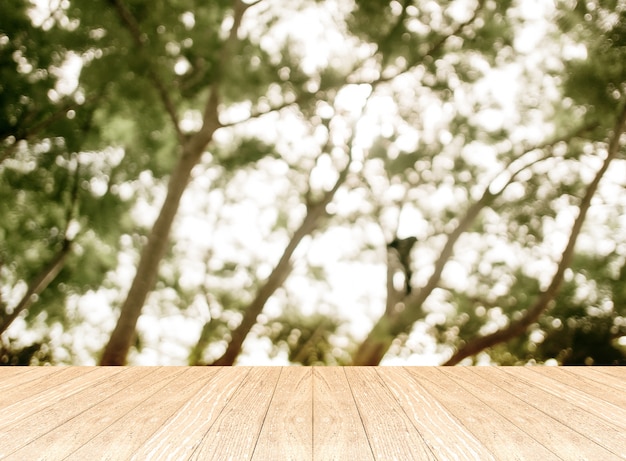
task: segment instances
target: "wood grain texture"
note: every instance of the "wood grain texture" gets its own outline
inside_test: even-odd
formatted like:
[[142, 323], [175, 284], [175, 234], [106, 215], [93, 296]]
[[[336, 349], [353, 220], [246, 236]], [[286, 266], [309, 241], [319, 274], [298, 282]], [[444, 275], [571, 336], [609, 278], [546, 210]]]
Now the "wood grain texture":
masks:
[[[569, 427], [561, 421], [546, 418], [546, 401], [550, 396], [539, 390], [530, 393], [528, 388], [519, 388], [511, 385], [504, 373], [496, 369], [479, 370], [480, 374], [469, 368], [462, 368], [454, 377], [455, 381], [481, 399], [485, 404], [490, 406], [536, 441], [555, 454], [566, 459], [601, 459], [606, 460], [615, 459], [613, 455], [583, 435]], [[564, 399], [560, 405], [568, 405]]]
[[545, 368], [327, 367], [119, 367], [61, 367], [57, 368], [0, 368], [0, 460], [246, 460], [438, 460], [626, 460], [626, 368]]
[[87, 443], [71, 454], [70, 460], [108, 460], [129, 459], [135, 451], [139, 449], [151, 435], [160, 428], [164, 421], [176, 413], [188, 398], [192, 397], [197, 388], [198, 372], [191, 368], [181, 367], [162, 367], [156, 371], [159, 375], [154, 378], [155, 383], [137, 394], [132, 390], [127, 390], [117, 397], [124, 400], [132, 400], [135, 405], [126, 412], [118, 415], [114, 422]]
[[508, 404], [500, 401], [488, 405], [479, 397], [487, 397], [486, 393], [480, 391], [476, 394], [461, 386], [454, 378], [461, 368], [448, 369], [424, 368], [408, 369], [415, 378], [435, 399], [461, 422], [467, 430], [485, 446], [498, 461], [513, 460], [540, 460], [544, 461], [561, 459], [496, 410], [499, 406]]
[[[74, 397], [81, 403], [78, 408], [83, 409], [83, 405], [90, 405], [81, 412], [74, 415], [69, 415], [65, 421], [58, 425], [52, 424], [48, 421], [46, 412], [39, 413], [25, 421], [32, 423], [33, 432], [43, 434], [8, 456], [6, 460], [48, 460], [63, 459], [82, 447], [87, 439], [93, 444], [97, 436], [115, 422], [115, 420], [140, 404], [154, 387], [162, 386], [164, 380], [173, 379], [172, 373], [148, 368], [125, 369], [121, 374], [114, 375], [113, 379], [104, 382], [107, 387], [95, 386], [92, 390], [88, 388]], [[40, 427], [43, 423], [53, 428], [46, 432]], [[71, 405], [64, 405], [54, 410], [58, 414], [63, 407], [72, 408]], [[126, 393], [131, 398], [119, 398]]]
[[396, 367], [390, 367], [377, 372], [385, 383], [437, 459], [455, 459], [461, 461], [479, 460], [490, 461], [496, 461], [492, 453], [456, 418], [435, 398], [404, 368]]
[[318, 461], [361, 460], [365, 461], [374, 459], [369, 442], [344, 370], [343, 368], [335, 367], [324, 368], [314, 367], [313, 372], [313, 435], [314, 459]]
[[203, 438], [199, 446], [191, 455], [190, 460], [245, 460], [251, 458], [260, 433], [281, 372], [280, 368], [263, 368], [250, 369], [233, 396]]
[[[22, 395], [20, 400], [2, 410], [2, 417], [0, 425], [0, 457], [9, 454], [58, 426], [92, 406], [93, 399], [110, 391], [111, 386], [120, 385], [125, 385], [121, 378], [121, 370], [116, 370], [112, 373], [108, 370], [90, 370], [76, 369], [75, 372], [82, 376], [74, 376], [68, 381], [50, 388], [41, 387], [41, 392], [36, 393], [31, 400]], [[13, 434], [19, 434], [18, 438]]]
[[521, 378], [525, 383], [549, 393], [556, 397], [565, 399], [569, 404], [577, 406], [595, 417], [602, 419], [612, 424], [616, 424], [621, 427], [626, 427], [626, 393], [616, 392], [607, 392], [595, 386], [586, 385], [578, 381], [578, 386], [572, 386], [572, 380], [579, 377], [559, 379], [561, 374], [551, 373], [544, 368], [533, 367], [529, 369], [532, 373], [526, 374]]
[[[54, 373], [59, 373], [66, 368], [46, 367], [37, 368], [19, 367], [3, 367], [2, 370], [0, 384], [0, 393], [3, 393], [9, 389], [18, 390], [17, 383], [20, 387], [26, 385], [30, 382], [40, 380]], [[4, 395], [0, 394], [0, 403], [4, 400]]]
[[[611, 388], [599, 381], [593, 379], [586, 374], [572, 373], [567, 372], [563, 373], [556, 373], [552, 372], [548, 369], [544, 369], [547, 371], [541, 373], [549, 378], [560, 382], [571, 388], [572, 387], [576, 389], [583, 390], [601, 401], [606, 401], [612, 403], [622, 409], [626, 409], [626, 392], [616, 392]], [[537, 368], [538, 373], [545, 368]], [[533, 367], [530, 371], [536, 371]]]
[[278, 383], [263, 423], [261, 432], [252, 457], [252, 461], [273, 459], [280, 452], [280, 460], [299, 461], [312, 460], [313, 452], [312, 435], [313, 431], [312, 416], [312, 368], [294, 367], [282, 369]]
[[589, 368], [589, 369], [578, 367], [573, 367], [565, 369], [567, 372], [581, 376], [588, 377], [602, 385], [608, 390], [613, 390], [622, 392], [626, 392], [626, 378], [624, 375], [624, 367], [617, 368], [613, 371], [622, 372], [620, 377], [620, 374], [615, 375], [611, 372], [611, 368], [604, 367], [600, 369], [596, 368]]
[[204, 436], [212, 426], [243, 380], [248, 373], [250, 369], [232, 368], [211, 368], [217, 373], [211, 373], [205, 368], [197, 368], [206, 371], [201, 383], [202, 385], [193, 396], [184, 401], [178, 411], [166, 420], [161, 426], [133, 455], [131, 459], [136, 461], [153, 460], [177, 460], [188, 459], [200, 444]]
[[[543, 391], [524, 379], [495, 368], [489, 371], [500, 373], [499, 379], [513, 392], [524, 394], [528, 405], [541, 411], [553, 419], [579, 433], [614, 454], [613, 458], [601, 457], [599, 459], [615, 459], [614, 457], [621, 457], [626, 460], [626, 426], [620, 426], [618, 422], [610, 422], [605, 419], [596, 418], [584, 407], [578, 403], [574, 404], [569, 401], [566, 395], [557, 396]], [[594, 420], [593, 424], [589, 424], [590, 419]], [[589, 459], [598, 459], [593, 457]]]
[[436, 459], [420, 434], [400, 406], [397, 400], [393, 398], [389, 390], [373, 367], [354, 367], [345, 370], [362, 421], [365, 428], [372, 451], [376, 459], [421, 460], [432, 460]]

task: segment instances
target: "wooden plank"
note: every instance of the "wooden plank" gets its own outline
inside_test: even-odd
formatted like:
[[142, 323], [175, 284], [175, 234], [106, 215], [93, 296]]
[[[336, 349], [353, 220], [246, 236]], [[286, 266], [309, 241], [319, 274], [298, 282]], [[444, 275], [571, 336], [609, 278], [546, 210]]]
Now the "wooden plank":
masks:
[[64, 383], [76, 377], [82, 376], [87, 372], [94, 370], [88, 368], [64, 367], [42, 367], [39, 369], [33, 369], [34, 373], [21, 374], [10, 380], [12, 384], [9, 388], [0, 389], [0, 409], [7, 404], [14, 403], [23, 399], [31, 398], [38, 393]]
[[[45, 380], [42, 384], [42, 388], [31, 391], [31, 395], [26, 394], [22, 397], [28, 397], [5, 405], [2, 409], [2, 417], [0, 421], [0, 429], [9, 428], [14, 429], [18, 421], [25, 419], [35, 414], [39, 414], [46, 409], [56, 404], [61, 406], [66, 405], [64, 400], [90, 387], [99, 385], [104, 380], [110, 378], [112, 373], [105, 369], [93, 368], [73, 367], [65, 376], [67, 380], [53, 387], [45, 387]], [[115, 373], [120, 373], [122, 368], [115, 370]]]
[[[606, 387], [615, 389], [621, 392], [626, 392], [626, 368], [620, 367], [621, 368], [607, 367], [567, 367], [563, 369], [571, 374], [574, 374], [580, 376], [584, 376], [594, 380]], [[620, 371], [623, 373], [615, 373]]]
[[274, 460], [279, 453], [281, 460], [298, 461], [312, 460], [313, 451], [312, 446], [312, 373], [311, 368], [299, 367], [287, 367], [282, 370], [277, 386], [277, 390], [272, 398], [252, 459], [253, 461], [266, 460]]
[[190, 458], [190, 460], [240, 460], [249, 459], [252, 455], [256, 444], [282, 369], [278, 367], [253, 367], [248, 370], [242, 368], [238, 369], [242, 374], [248, 372], [240, 386], [233, 397], [228, 403]]
[[[171, 370], [164, 368], [147, 368], [143, 367], [124, 372], [122, 386], [111, 387], [105, 395], [102, 389], [98, 395], [102, 400], [83, 412], [50, 430], [7, 457], [6, 460], [59, 460], [65, 458], [95, 437], [122, 416], [137, 406], [151, 394], [164, 386], [176, 376]], [[42, 432], [37, 427], [33, 427], [33, 432]], [[90, 397], [85, 395], [85, 400]]]
[[63, 369], [58, 367], [13, 367], [8, 366], [4, 367], [0, 367], [0, 392], [4, 392], [6, 390], [14, 387], [19, 384], [20, 385], [24, 384], [30, 381], [40, 379], [47, 374], [57, 373]]
[[[86, 379], [97, 373], [84, 373], [84, 379], [74, 379], [68, 382], [74, 384], [77, 389], [80, 385], [80, 392], [75, 392], [57, 399], [47, 391], [38, 395], [46, 394], [51, 399], [48, 406], [41, 408], [35, 413], [14, 422], [10, 427], [11, 432], [5, 431], [0, 432], [0, 456], [7, 456], [41, 436], [53, 430], [79, 414], [89, 409], [102, 400], [111, 393], [127, 386], [129, 378], [142, 372], [138, 369], [127, 368], [114, 373], [109, 370], [103, 370], [105, 378], [98, 381], [89, 380], [87, 386], [83, 385]], [[63, 386], [56, 386], [53, 390]], [[29, 401], [20, 401], [20, 403]]]
[[626, 392], [626, 389], [621, 379], [606, 374], [599, 370], [598, 367], [560, 367], [564, 372], [571, 376], [577, 376], [582, 377], [585, 379], [594, 381], [603, 387], [609, 392]]
[[165, 459], [177, 460], [188, 459], [197, 448], [204, 436], [212, 426], [249, 371], [231, 367], [209, 367], [219, 372], [212, 374], [207, 373], [202, 380], [202, 387], [184, 402], [183, 406], [160, 426], [158, 430], [150, 437], [142, 445], [132, 456], [132, 460], [141, 461], [152, 459]]
[[[33, 367], [21, 366], [4, 366], [0, 367], [2, 379], [7, 378], [24, 373], [25, 373], [36, 368]], [[42, 369], [46, 368], [47, 369], [53, 369], [53, 367], [41, 367]]]
[[344, 460], [365, 461], [374, 459], [371, 449], [343, 368], [339, 367], [331, 367], [325, 368], [313, 367], [313, 437], [314, 459], [318, 461], [329, 461]]
[[[568, 427], [583, 435], [622, 459], [626, 456], [623, 450], [626, 445], [626, 427], [621, 427], [603, 420], [591, 417], [586, 408], [569, 402], [561, 397], [554, 396], [498, 368], [493, 368], [492, 371], [499, 373], [498, 380], [512, 392], [522, 394], [529, 405], [534, 407]], [[623, 447], [618, 449], [615, 447]]]
[[[586, 386], [575, 376], [553, 367], [526, 367], [523, 374], [507, 368], [503, 369], [519, 379], [523, 379], [530, 385], [534, 386], [583, 408], [591, 415], [626, 428], [626, 394], [618, 392], [614, 393], [606, 392], [606, 388], [601, 391], [595, 390], [593, 386]], [[622, 403], [617, 405], [608, 401], [612, 395]]]
[[[184, 406], [187, 400], [193, 397], [205, 383], [201, 378], [213, 375], [217, 371], [209, 368], [189, 367], [161, 367], [172, 375], [153, 393], [142, 392], [139, 404], [129, 411], [119, 417], [103, 431], [72, 453], [70, 459], [77, 460], [90, 460], [94, 459], [111, 460], [129, 459], [161, 426]], [[118, 398], [123, 399], [130, 399], [134, 396], [129, 392], [124, 392]]]
[[551, 378], [557, 380], [567, 385], [583, 390], [588, 393], [620, 407], [626, 409], [626, 392], [616, 392], [611, 388], [604, 384], [600, 381], [591, 379], [588, 373], [571, 373], [567, 368], [559, 368], [560, 373], [550, 373], [549, 370], [554, 367], [531, 367], [535, 371], [547, 374]]
[[614, 377], [618, 379], [621, 383], [626, 384], [626, 369], [622, 366], [623, 367], [615, 366], [599, 366], [597, 367], [593, 367], [595, 370]]
[[386, 460], [392, 459], [405, 460], [417, 459], [424, 460], [435, 460], [434, 455], [418, 431], [407, 416], [373, 367], [354, 367], [345, 369], [348, 380], [375, 459]]
[[491, 452], [452, 415], [422, 386], [418, 383], [406, 369], [398, 367], [378, 367], [377, 371], [400, 405], [424, 439], [430, 449], [438, 459], [475, 460], [495, 460]]
[[[552, 452], [564, 459], [598, 459], [607, 460], [616, 459], [613, 454], [566, 425], [547, 416], [542, 407], [531, 405], [535, 402], [545, 402], [550, 395], [540, 391], [530, 394], [521, 390], [513, 391], [502, 378], [505, 373], [499, 369], [483, 367], [477, 368], [460, 367], [456, 372], [453, 378], [457, 383], [482, 400], [484, 404], [489, 406]], [[517, 368], [518, 376], [526, 374], [523, 369]]]
[[[475, 395], [464, 388], [452, 379], [461, 367], [447, 368], [425, 367], [417, 367], [408, 369], [420, 385], [426, 389], [437, 401], [460, 421], [493, 455], [498, 460], [556, 460], [561, 459], [491, 407], [487, 405]], [[506, 405], [506, 402], [499, 402], [500, 405]]]

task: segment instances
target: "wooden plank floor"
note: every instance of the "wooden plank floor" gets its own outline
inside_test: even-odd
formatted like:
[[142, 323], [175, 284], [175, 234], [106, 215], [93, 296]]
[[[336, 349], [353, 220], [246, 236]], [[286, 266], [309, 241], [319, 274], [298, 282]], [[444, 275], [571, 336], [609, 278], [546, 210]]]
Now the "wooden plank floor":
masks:
[[530, 367], [509, 368], [365, 367], [135, 367], [113, 368], [81, 367], [0, 368], [0, 459], [5, 460], [250, 460], [543, 460], [626, 460], [626, 368], [580, 368]]

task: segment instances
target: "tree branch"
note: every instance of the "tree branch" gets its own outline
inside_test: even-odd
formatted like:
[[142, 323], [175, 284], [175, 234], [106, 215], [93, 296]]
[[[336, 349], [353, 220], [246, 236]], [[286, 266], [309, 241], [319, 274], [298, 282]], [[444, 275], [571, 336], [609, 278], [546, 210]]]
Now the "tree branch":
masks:
[[[479, 0], [479, 3], [473, 14], [468, 20], [458, 24], [448, 33], [443, 35], [429, 47], [427, 51], [406, 64], [405, 68], [391, 75], [383, 76], [384, 70], [386, 69], [381, 69], [379, 77], [372, 81], [358, 81], [352, 83], [360, 83], [369, 84], [375, 87], [379, 85], [390, 81], [410, 71], [422, 62], [426, 57], [431, 56], [440, 51], [449, 39], [461, 33], [465, 27], [469, 26], [475, 21], [483, 7], [485, 2], [484, 0]], [[358, 69], [353, 71], [352, 75], [360, 70]]]
[[448, 261], [452, 257], [454, 246], [460, 237], [473, 223], [482, 209], [486, 207], [493, 202], [493, 200], [502, 194], [508, 186], [512, 184], [521, 173], [537, 163], [548, 158], [549, 154], [545, 154], [544, 156], [526, 164], [522, 165], [517, 169], [510, 173], [510, 178], [499, 190], [492, 192], [491, 187], [496, 178], [509, 170], [513, 164], [531, 152], [538, 150], [545, 150], [561, 142], [570, 140], [579, 135], [582, 130], [578, 129], [572, 134], [566, 135], [534, 147], [528, 149], [518, 157], [510, 161], [508, 165], [486, 186], [481, 197], [473, 204], [469, 208], [452, 233], [450, 233], [446, 242], [435, 265], [433, 273], [427, 283], [416, 295], [414, 299], [407, 300], [408, 306], [421, 305], [431, 293], [438, 285], [444, 268]]
[[238, 42], [238, 34], [244, 14], [252, 6], [256, 4], [261, 0], [255, 2], [251, 4], [247, 4], [240, 0], [233, 0], [233, 23], [230, 29], [228, 37], [220, 50], [218, 70], [216, 75], [211, 85], [209, 97], [207, 99], [203, 114], [203, 126], [195, 136], [202, 142], [208, 142], [213, 133], [218, 127], [234, 125], [235, 124], [222, 125], [219, 119], [218, 108], [219, 110], [219, 87], [224, 77], [224, 72], [229, 66], [229, 61], [232, 57], [235, 48]]
[[[91, 96], [82, 103], [78, 103], [74, 101], [66, 103], [57, 110], [35, 123], [29, 128], [18, 130], [13, 135], [15, 139], [13, 143], [9, 144], [4, 150], [0, 156], [0, 165], [13, 154], [18, 145], [19, 141], [27, 141], [59, 120], [66, 117], [68, 110], [77, 109], [82, 106], [83, 107], [100, 99], [102, 95], [100, 93], [99, 95]], [[11, 135], [5, 134], [0, 141], [3, 141]], [[33, 114], [33, 116], [28, 118], [37, 118], [37, 114]]]
[[402, 10], [398, 16], [396, 21], [383, 39], [379, 41], [377, 52], [381, 54], [381, 67], [384, 68], [388, 62], [389, 56], [389, 42], [403, 29], [404, 21], [407, 16], [407, 7], [412, 4], [412, 0], [403, 0], [401, 4]]
[[[7, 330], [12, 323], [22, 312], [26, 310], [35, 302], [37, 298], [49, 285], [57, 276], [65, 265], [66, 260], [72, 249], [73, 241], [68, 235], [78, 200], [79, 186], [79, 177], [80, 165], [77, 164], [73, 177], [72, 188], [70, 192], [70, 198], [65, 211], [65, 226], [63, 243], [59, 250], [47, 265], [46, 264], [28, 286], [27, 291], [18, 304], [11, 313], [3, 317], [0, 327], [0, 334]], [[0, 308], [6, 309], [0, 299]]]
[[185, 136], [181, 129], [175, 105], [169, 94], [166, 85], [156, 72], [152, 63], [146, 55], [145, 48], [147, 40], [147, 36], [141, 32], [139, 24], [123, 2], [123, 0], [109, 0], [113, 5], [121, 21], [129, 32], [135, 44], [142, 54], [148, 64], [147, 69], [148, 76], [153, 85], [173, 124], [179, 141], [182, 145], [185, 139]]
[[0, 334], [7, 330], [12, 323], [21, 313], [29, 308], [36, 300], [38, 295], [47, 288], [50, 283], [54, 280], [64, 266], [68, 254], [70, 253], [72, 242], [71, 240], [65, 239], [61, 248], [48, 264], [42, 269], [29, 285], [27, 291], [13, 311], [2, 319], [0, 326]]
[[307, 355], [310, 350], [314, 348], [317, 343], [319, 338], [323, 336], [328, 326], [328, 319], [323, 319], [317, 326], [313, 331], [307, 340], [298, 348], [292, 351], [291, 354], [292, 358], [289, 360], [293, 363], [299, 363], [303, 364], [307, 358]]
[[282, 103], [264, 110], [255, 109], [251, 111], [250, 115], [243, 119], [232, 122], [225, 123], [221, 123], [220, 127], [232, 127], [251, 120], [256, 119], [268, 114], [279, 111], [285, 108], [296, 105], [298, 103], [298, 99], [288, 102], [286, 101]]
[[593, 180], [588, 187], [581, 201], [579, 208], [579, 214], [574, 223], [566, 246], [563, 252], [555, 274], [549, 286], [539, 297], [521, 319], [512, 323], [507, 327], [489, 335], [477, 338], [465, 344], [444, 363], [444, 365], [455, 365], [465, 358], [475, 355], [485, 349], [509, 340], [522, 334], [549, 308], [551, 302], [557, 294], [563, 281], [564, 273], [571, 263], [574, 253], [575, 244], [580, 233], [592, 200], [600, 182], [607, 170], [612, 160], [619, 154], [620, 146], [620, 137], [626, 129], [626, 104], [616, 122], [609, 144], [608, 154]]
[[[333, 200], [336, 193], [346, 180], [352, 163], [352, 147], [356, 132], [358, 118], [347, 146], [348, 160], [331, 189], [325, 192], [321, 198], [314, 202], [310, 199], [310, 194], [307, 194], [307, 213], [299, 228], [295, 232], [284, 251], [279, 261], [264, 284], [258, 291], [253, 301], [246, 309], [241, 323], [232, 333], [231, 339], [224, 354], [211, 365], [220, 366], [232, 365], [240, 353], [245, 339], [256, 322], [257, 317], [262, 311], [267, 301], [284, 282], [290, 274], [293, 268], [291, 261], [293, 254], [303, 239], [315, 231], [319, 225], [320, 221], [327, 216], [326, 206]], [[332, 137], [330, 135], [328, 143]]]
[[307, 207], [307, 213], [299, 228], [295, 232], [284, 251], [279, 261], [270, 275], [263, 285], [258, 291], [253, 301], [246, 309], [241, 323], [232, 333], [232, 337], [224, 354], [211, 365], [217, 366], [232, 365], [240, 352], [245, 339], [255, 323], [258, 316], [262, 311], [267, 301], [284, 282], [291, 272], [293, 268], [291, 261], [293, 254], [303, 239], [314, 231], [318, 227], [320, 220], [327, 216], [326, 208], [345, 179], [345, 175], [341, 174], [331, 191], [326, 192], [323, 198], [312, 206]]
[[[508, 181], [498, 190], [494, 192], [490, 190], [493, 183], [499, 176], [507, 172], [518, 161], [529, 153], [539, 149], [545, 150], [556, 144], [573, 138], [580, 135], [582, 128], [570, 134], [528, 149], [509, 163], [485, 188], [481, 197], [469, 207], [454, 230], [449, 234], [445, 244], [434, 266], [433, 272], [425, 285], [420, 290], [415, 290], [398, 304], [399, 309], [394, 309], [382, 315], [365, 340], [359, 347], [353, 357], [353, 365], [378, 365], [395, 337], [405, 331], [424, 315], [422, 305], [439, 284], [444, 268], [453, 254], [454, 247], [459, 239], [471, 226], [481, 211], [495, 200], [511, 184], [520, 173], [535, 164], [537, 160], [526, 164], [511, 172]], [[547, 153], [542, 159], [547, 158]]]

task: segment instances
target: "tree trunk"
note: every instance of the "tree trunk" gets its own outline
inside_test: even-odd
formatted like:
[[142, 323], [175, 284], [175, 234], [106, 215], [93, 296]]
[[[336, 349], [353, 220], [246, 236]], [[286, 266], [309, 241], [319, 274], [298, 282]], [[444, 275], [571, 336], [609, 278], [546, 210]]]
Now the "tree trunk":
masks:
[[167, 194], [164, 203], [149, 235], [148, 240], [142, 252], [136, 274], [126, 299], [122, 306], [119, 319], [104, 350], [100, 364], [106, 366], [125, 364], [128, 352], [135, 339], [137, 321], [147, 297], [157, 281], [159, 265], [168, 248], [169, 236], [173, 222], [178, 210], [181, 198], [188, 184], [193, 167], [199, 162], [203, 151], [218, 126], [214, 125], [205, 129], [192, 138], [185, 146], [177, 164], [169, 180]]
[[[233, 0], [233, 23], [228, 37], [221, 50], [218, 72], [209, 86], [210, 93], [205, 104], [202, 129], [187, 140], [181, 129], [175, 107], [164, 82], [160, 79], [152, 64], [147, 69], [148, 75], [172, 122], [182, 148], [182, 153], [178, 163], [169, 180], [167, 196], [142, 252], [136, 275], [121, 310], [120, 317], [101, 358], [101, 365], [123, 365], [135, 337], [136, 324], [148, 294], [153, 288], [157, 280], [159, 263], [166, 253], [170, 231], [179, 206], [182, 195], [187, 187], [192, 169], [199, 161], [206, 146], [211, 142], [214, 132], [221, 127], [218, 114], [218, 94], [220, 81], [224, 76], [224, 70], [228, 65], [238, 38], [237, 34], [243, 16], [247, 9], [257, 3], [245, 3], [240, 0]], [[110, 0], [113, 4], [122, 22], [127, 27], [140, 53], [144, 52], [144, 39], [138, 23], [121, 0]]]
[[242, 322], [232, 333], [231, 339], [224, 354], [210, 365], [217, 366], [228, 366], [233, 365], [242, 348], [245, 339], [255, 324], [258, 316], [262, 311], [267, 301], [272, 295], [284, 282], [292, 270], [290, 260], [294, 252], [304, 237], [310, 234], [319, 226], [320, 220], [326, 216], [325, 209], [332, 199], [345, 178], [348, 168], [346, 167], [332, 190], [326, 193], [321, 201], [309, 207], [307, 214], [299, 228], [295, 232], [276, 266], [264, 284], [259, 290], [254, 300], [245, 310]]

